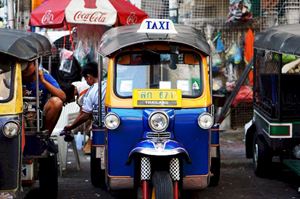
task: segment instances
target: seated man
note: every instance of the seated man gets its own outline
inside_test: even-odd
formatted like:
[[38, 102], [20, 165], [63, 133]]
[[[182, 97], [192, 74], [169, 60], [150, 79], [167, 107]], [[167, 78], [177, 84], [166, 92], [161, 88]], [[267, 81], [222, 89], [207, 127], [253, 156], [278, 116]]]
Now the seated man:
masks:
[[[39, 93], [41, 105], [40, 109], [43, 109], [45, 129], [48, 129], [50, 136], [59, 118], [63, 105], [63, 104], [66, 99], [65, 93], [61, 90], [59, 85], [55, 79], [44, 69], [40, 67], [39, 72], [39, 83], [40, 95]], [[23, 93], [24, 96], [32, 97], [36, 97], [36, 80], [35, 65], [35, 61], [33, 61], [28, 63], [27, 67], [22, 71]]]
[[[88, 90], [85, 94], [83, 100], [83, 104], [81, 108], [81, 110], [78, 116], [72, 124], [64, 127], [65, 132], [66, 131], [70, 131], [75, 128], [92, 118], [94, 111], [97, 115], [98, 109], [98, 70], [97, 63], [93, 62], [90, 62], [85, 65], [82, 70], [82, 74], [90, 88]], [[102, 84], [102, 114], [104, 114], [104, 102], [106, 87], [106, 81], [103, 81]]]

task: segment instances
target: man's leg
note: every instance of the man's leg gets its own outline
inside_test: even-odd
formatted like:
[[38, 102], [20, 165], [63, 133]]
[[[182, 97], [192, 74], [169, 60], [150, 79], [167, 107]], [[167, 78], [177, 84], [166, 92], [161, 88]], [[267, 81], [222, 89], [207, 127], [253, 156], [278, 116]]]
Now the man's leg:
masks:
[[51, 134], [59, 118], [61, 111], [62, 111], [63, 103], [61, 99], [57, 97], [51, 97], [47, 102], [44, 107], [44, 112], [45, 118], [44, 125], [45, 123], [45, 128], [49, 130], [49, 134]]

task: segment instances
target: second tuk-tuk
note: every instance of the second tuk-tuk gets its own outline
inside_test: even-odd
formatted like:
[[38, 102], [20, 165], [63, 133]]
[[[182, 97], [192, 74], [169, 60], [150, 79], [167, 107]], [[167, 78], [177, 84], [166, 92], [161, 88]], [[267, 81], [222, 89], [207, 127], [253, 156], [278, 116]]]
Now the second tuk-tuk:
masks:
[[[106, 186], [109, 190], [136, 189], [138, 198], [149, 199], [149, 198], [168, 199], [180, 198], [180, 190], [200, 190], [205, 188], [209, 185], [218, 185], [220, 170], [220, 154], [218, 128], [213, 128], [214, 122], [211, 87], [211, 70], [208, 62], [210, 58], [210, 48], [202, 33], [191, 27], [182, 25], [175, 25], [169, 20], [145, 19], [142, 24], [123, 27], [112, 28], [103, 35], [99, 51], [102, 56], [108, 58], [105, 103], [105, 113], [100, 100], [104, 96], [99, 92], [99, 108], [97, 113], [100, 127], [93, 129], [93, 134], [91, 164], [91, 176], [93, 185]], [[102, 77], [103, 62], [101, 57], [99, 73], [100, 81]], [[104, 84], [99, 84], [100, 92]]]
[[[23, 96], [22, 77], [22, 71], [26, 68], [29, 61], [36, 60], [36, 82], [38, 86], [38, 58], [51, 54], [51, 45], [47, 38], [38, 34], [8, 29], [0, 29], [0, 125], [0, 194], [4, 192], [11, 195], [8, 197], [20, 197], [21, 183], [33, 183], [35, 179], [39, 179], [39, 191], [47, 198], [56, 198], [58, 186], [58, 179], [56, 154], [48, 151], [48, 145], [50, 138], [49, 133], [44, 131], [43, 126], [43, 116], [41, 108], [39, 106], [39, 95], [35, 98], [27, 98]], [[39, 89], [37, 85], [37, 94]]]
[[299, 46], [300, 38], [300, 24], [289, 25], [274, 27], [256, 35], [254, 47], [254, 103], [253, 101], [254, 112], [253, 119], [245, 125], [246, 151], [246, 156], [253, 159], [255, 175], [265, 177], [269, 175], [272, 167], [272, 161], [273, 157], [278, 156], [281, 162], [288, 166], [300, 176], [300, 105], [300, 92], [299, 88], [300, 78], [300, 50]]

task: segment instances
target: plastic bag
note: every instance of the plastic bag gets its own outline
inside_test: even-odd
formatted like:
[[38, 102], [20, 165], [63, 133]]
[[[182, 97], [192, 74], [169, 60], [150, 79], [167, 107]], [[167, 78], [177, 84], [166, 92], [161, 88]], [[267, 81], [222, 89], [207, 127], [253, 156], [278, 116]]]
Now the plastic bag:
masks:
[[235, 64], [239, 64], [241, 62], [242, 58], [241, 50], [239, 46], [235, 43], [233, 43], [231, 47], [229, 49], [226, 54], [226, 59], [231, 62]]
[[70, 73], [72, 68], [73, 56], [73, 52], [69, 50], [63, 48], [62, 50], [61, 48], [60, 55], [60, 63], [59, 70], [62, 71], [67, 72], [65, 73]]
[[221, 38], [221, 37], [220, 35], [217, 39], [216, 44], [216, 51], [219, 53], [223, 52], [224, 50], [225, 52], [225, 48]]
[[75, 50], [74, 51], [74, 56], [78, 61], [81, 67], [82, 67], [89, 61], [88, 56], [91, 52], [91, 47], [89, 46], [87, 41], [85, 42], [81, 40], [77, 43]]
[[243, 102], [252, 102], [253, 98], [253, 92], [251, 87], [247, 86], [241, 86], [241, 87], [238, 93], [234, 99], [232, 103], [232, 106], [235, 107], [240, 103]]

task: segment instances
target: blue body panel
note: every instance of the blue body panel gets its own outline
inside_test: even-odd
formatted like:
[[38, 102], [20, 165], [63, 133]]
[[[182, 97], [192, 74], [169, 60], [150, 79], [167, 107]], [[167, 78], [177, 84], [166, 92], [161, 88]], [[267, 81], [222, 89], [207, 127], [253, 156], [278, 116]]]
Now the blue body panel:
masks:
[[191, 163], [183, 162], [183, 176], [190, 175], [201, 175], [208, 174], [209, 170], [209, 130], [201, 129], [198, 125], [198, 116], [203, 112], [207, 111], [206, 107], [199, 109], [189, 109], [175, 110], [175, 126], [174, 124], [175, 139], [182, 144], [186, 149], [190, 155]]
[[[144, 141], [142, 145], [138, 143], [145, 140], [145, 133], [151, 131], [148, 124], [148, 117], [153, 111], [157, 111], [158, 109], [117, 109], [113, 108], [108, 110], [108, 112], [115, 112], [120, 118], [121, 122], [119, 127], [114, 130], [108, 130], [107, 137], [108, 161], [108, 174], [112, 176], [129, 176], [133, 177], [134, 173], [133, 160], [128, 166], [127, 163], [130, 152], [137, 146], [147, 146], [150, 148], [154, 146]], [[189, 155], [192, 162], [190, 164], [184, 161], [183, 170], [183, 175], [197, 175], [208, 174], [209, 170], [208, 168], [209, 162], [209, 130], [201, 129], [198, 125], [198, 116], [203, 112], [207, 111], [206, 107], [196, 109], [159, 109], [165, 111], [169, 115], [170, 121], [170, 125], [166, 131], [171, 132], [171, 139], [173, 139], [177, 142], [171, 142], [167, 147], [175, 148], [181, 146], [186, 150]]]
[[92, 139], [92, 145], [104, 145], [105, 143], [105, 129], [101, 128], [93, 128], [92, 130], [93, 134]]
[[218, 145], [219, 145], [219, 125], [215, 125], [212, 127], [211, 136], [211, 144]]

